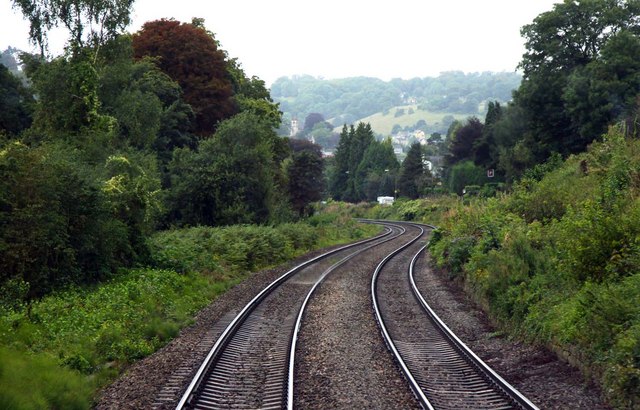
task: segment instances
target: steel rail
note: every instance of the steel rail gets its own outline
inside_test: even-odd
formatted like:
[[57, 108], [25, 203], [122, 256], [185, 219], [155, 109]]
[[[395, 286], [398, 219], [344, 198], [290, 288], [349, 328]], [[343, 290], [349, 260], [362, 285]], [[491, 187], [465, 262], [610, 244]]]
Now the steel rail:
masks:
[[389, 223], [390, 224], [382, 224], [385, 226], [394, 226], [401, 230], [399, 235], [391, 237], [386, 240], [371, 245], [347, 256], [329, 268], [323, 274], [313, 286], [308, 293], [300, 309], [294, 329], [290, 351], [288, 383], [287, 402], [287, 410], [293, 410], [294, 373], [295, 361], [295, 351], [297, 343], [299, 331], [301, 327], [302, 320], [308, 303], [317, 288], [329, 274], [339, 266], [348, 260], [369, 249], [374, 246], [393, 240], [405, 233], [406, 229], [402, 226]]
[[[420, 234], [410, 241], [389, 254], [378, 264], [372, 277], [371, 286], [371, 293], [374, 311], [376, 320], [380, 328], [384, 341], [396, 360], [409, 383], [414, 394], [424, 408], [431, 410], [435, 410], [420, 387], [398, 350], [390, 335], [386, 325], [385, 325], [377, 298], [377, 279], [381, 270], [389, 260], [418, 240], [424, 233], [424, 229], [419, 226]], [[371, 223], [379, 223], [375, 221], [368, 221]]]
[[[198, 389], [205, 379], [208, 372], [231, 339], [246, 319], [257, 306], [271, 293], [283, 283], [303, 269], [321, 260], [329, 257], [339, 252], [368, 243], [376, 241], [392, 234], [393, 230], [385, 225], [385, 232], [372, 238], [346, 245], [313, 258], [293, 268], [278, 278], [266, 287], [248, 303], [244, 307], [235, 317], [225, 329], [209, 352], [187, 388], [176, 408], [178, 410], [186, 408], [192, 400], [196, 398]], [[386, 225], [397, 226], [391, 224]]]
[[452, 330], [446, 325], [429, 305], [418, 288], [415, 281], [414, 268], [417, 260], [421, 253], [428, 247], [428, 243], [414, 255], [409, 266], [409, 278], [414, 294], [425, 311], [440, 330], [455, 346], [460, 352], [495, 384], [509, 397], [518, 404], [521, 408], [529, 410], [540, 410], [536, 406], [514, 387], [505, 380], [472, 351], [462, 340], [458, 338]]
[[[508, 398], [512, 403], [520, 408], [528, 410], [538, 410], [538, 408], [516, 389], [508, 383], [466, 346], [436, 314], [426, 301], [418, 289], [415, 280], [414, 269], [417, 259], [427, 247], [428, 243], [418, 250], [411, 260], [408, 270], [408, 277], [413, 293], [421, 307], [441, 334], [449, 341], [454, 348], [466, 361], [472, 365]], [[373, 275], [371, 291], [376, 319], [381, 329], [383, 339], [394, 356], [416, 397], [424, 408], [434, 410], [434, 406], [430, 401], [397, 348], [383, 319], [379, 303], [377, 299], [377, 281], [382, 268], [395, 256], [420, 237], [424, 231], [422, 226], [435, 229], [432, 225], [423, 224], [405, 223], [420, 229], [421, 233], [415, 240], [398, 249], [380, 262]], [[370, 223], [376, 223], [376, 221], [366, 221]]]

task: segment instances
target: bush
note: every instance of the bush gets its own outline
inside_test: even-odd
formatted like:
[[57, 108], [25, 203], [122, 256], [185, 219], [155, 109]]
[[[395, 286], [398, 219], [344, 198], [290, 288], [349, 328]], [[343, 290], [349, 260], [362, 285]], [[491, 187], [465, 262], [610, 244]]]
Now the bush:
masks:
[[33, 298], [42, 296], [54, 290], [71, 284], [92, 283], [104, 279], [120, 267], [127, 267], [144, 260], [147, 250], [142, 238], [151, 222], [151, 210], [154, 206], [154, 192], [160, 183], [148, 171], [123, 156], [108, 159], [102, 172], [85, 163], [78, 151], [63, 143], [49, 143], [32, 147], [14, 141], [0, 147], [0, 284], [12, 290], [14, 297]]

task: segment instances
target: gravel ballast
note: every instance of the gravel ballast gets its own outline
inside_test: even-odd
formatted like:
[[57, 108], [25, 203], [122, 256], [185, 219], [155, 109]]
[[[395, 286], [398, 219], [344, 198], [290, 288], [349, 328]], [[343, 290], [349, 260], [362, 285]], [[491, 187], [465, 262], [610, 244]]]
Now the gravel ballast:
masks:
[[404, 409], [421, 408], [413, 396], [408, 385], [396, 368], [391, 355], [385, 345], [373, 316], [370, 288], [372, 274], [376, 266], [385, 255], [399, 247], [398, 241], [393, 241], [365, 252], [331, 274], [320, 286], [311, 300], [303, 320], [296, 357], [294, 403], [296, 408], [313, 409], [387, 409], [400, 408]]

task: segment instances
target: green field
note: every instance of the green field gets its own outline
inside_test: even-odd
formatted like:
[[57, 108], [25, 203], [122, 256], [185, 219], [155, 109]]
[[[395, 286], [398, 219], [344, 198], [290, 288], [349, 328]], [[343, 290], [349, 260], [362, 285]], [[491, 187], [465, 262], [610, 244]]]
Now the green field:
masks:
[[[407, 105], [403, 106], [397, 106], [390, 109], [386, 114], [378, 113], [372, 115], [358, 120], [360, 122], [369, 123], [376, 134], [390, 135], [394, 125], [397, 124], [403, 127], [415, 125], [421, 119], [425, 121], [430, 126], [442, 122], [443, 117], [450, 115], [459, 120], [463, 120], [471, 116], [467, 114], [459, 114], [438, 112], [434, 112], [419, 110], [416, 105]], [[406, 114], [396, 117], [396, 111], [403, 108]], [[335, 130], [339, 133], [342, 127], [337, 127]], [[413, 109], [413, 113], [409, 114], [409, 109]]]

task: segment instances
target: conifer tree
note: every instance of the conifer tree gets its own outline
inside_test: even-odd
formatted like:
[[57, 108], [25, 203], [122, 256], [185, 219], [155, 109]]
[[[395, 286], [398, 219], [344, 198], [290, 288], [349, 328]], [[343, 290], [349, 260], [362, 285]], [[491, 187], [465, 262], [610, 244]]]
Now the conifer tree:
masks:
[[348, 177], [349, 165], [349, 153], [352, 136], [346, 124], [345, 124], [341, 132], [339, 142], [334, 155], [334, 164], [333, 171], [330, 177], [329, 186], [329, 190], [331, 195], [335, 200], [339, 200], [343, 199], [343, 194], [346, 190]]
[[418, 199], [420, 192], [420, 188], [426, 175], [422, 159], [422, 150], [420, 144], [416, 142], [411, 146], [406, 158], [402, 163], [398, 185], [400, 196], [407, 197], [413, 199]]

